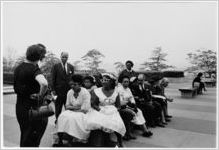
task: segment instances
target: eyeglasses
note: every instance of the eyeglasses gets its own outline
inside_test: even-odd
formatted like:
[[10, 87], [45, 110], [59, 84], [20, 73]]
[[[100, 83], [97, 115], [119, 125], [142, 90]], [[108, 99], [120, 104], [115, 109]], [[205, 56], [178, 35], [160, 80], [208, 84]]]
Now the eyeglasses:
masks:
[[109, 79], [104, 78], [106, 79], [101, 79], [102, 82], [109, 82], [111, 80]]

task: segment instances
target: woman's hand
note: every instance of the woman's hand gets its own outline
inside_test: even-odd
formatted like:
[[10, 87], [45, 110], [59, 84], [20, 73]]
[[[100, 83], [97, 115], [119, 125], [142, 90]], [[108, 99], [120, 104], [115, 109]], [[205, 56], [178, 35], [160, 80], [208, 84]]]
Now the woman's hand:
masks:
[[75, 111], [82, 109], [80, 108], [82, 107], [78, 106], [67, 105], [66, 108], [66, 110], [70, 110]]
[[120, 104], [121, 106], [126, 105], [127, 105], [128, 101], [124, 100], [120, 102]]

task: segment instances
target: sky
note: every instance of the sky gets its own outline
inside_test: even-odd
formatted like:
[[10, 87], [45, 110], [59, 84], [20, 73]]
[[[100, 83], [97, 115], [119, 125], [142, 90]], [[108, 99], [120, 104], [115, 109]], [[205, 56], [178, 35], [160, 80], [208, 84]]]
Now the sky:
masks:
[[47, 50], [51, 51], [59, 57], [61, 52], [65, 51], [69, 52], [69, 61], [72, 62], [79, 60], [91, 49], [97, 49], [105, 56], [102, 61], [101, 67], [109, 71], [115, 71], [114, 63], [119, 61], [125, 63], [126, 60], [132, 60], [135, 64], [133, 69], [138, 70], [143, 62], [148, 61], [152, 54], [152, 52], [156, 47], [161, 46], [163, 51], [169, 55], [166, 56], [167, 64], [176, 66], [176, 70], [181, 70], [191, 65], [187, 59], [187, 54], [198, 49], [209, 49], [217, 51], [218, 17], [217, 8], [218, 4], [215, 2], [131, 2], [127, 3], [123, 2], [117, 3], [109, 2], [111, 3], [103, 2], [100, 3], [94, 2], [3, 2], [2, 26], [3, 56], [8, 57], [13, 55], [15, 58], [22, 55], [26, 52], [27, 47], [33, 44], [40, 43], [44, 44], [47, 48]]

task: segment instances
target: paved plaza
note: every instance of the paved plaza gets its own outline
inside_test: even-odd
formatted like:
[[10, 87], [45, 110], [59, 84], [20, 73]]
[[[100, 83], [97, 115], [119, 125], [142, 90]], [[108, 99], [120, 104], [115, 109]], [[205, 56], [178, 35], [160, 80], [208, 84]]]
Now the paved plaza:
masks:
[[[142, 137], [140, 131], [136, 130], [135, 133], [138, 139], [124, 142], [125, 147], [160, 148], [216, 148], [216, 123], [217, 111], [216, 88], [207, 88], [207, 92], [202, 95], [199, 95], [194, 98], [189, 99], [180, 97], [180, 93], [178, 89], [185, 86], [190, 86], [190, 83], [170, 83], [169, 87], [166, 90], [166, 94], [174, 98], [174, 102], [169, 103], [169, 114], [173, 116], [172, 120], [168, 124], [165, 128], [158, 127], [149, 129], [155, 134], [150, 138]], [[3, 145], [6, 147], [18, 147], [19, 145], [20, 130], [15, 116], [15, 112], [16, 94], [8, 94], [3, 96]], [[52, 135], [55, 131], [54, 116], [49, 118], [49, 122], [45, 133], [41, 141], [40, 147], [51, 147], [52, 143]]]

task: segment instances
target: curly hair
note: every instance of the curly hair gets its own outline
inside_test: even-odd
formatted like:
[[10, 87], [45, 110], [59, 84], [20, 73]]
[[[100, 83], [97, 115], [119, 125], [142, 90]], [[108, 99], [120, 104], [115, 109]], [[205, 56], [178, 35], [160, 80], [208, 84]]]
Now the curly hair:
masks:
[[27, 48], [26, 55], [26, 59], [30, 61], [37, 61], [41, 60], [45, 57], [46, 51], [46, 47], [42, 44], [34, 44], [36, 45], [32, 45]]
[[83, 82], [83, 77], [81, 75], [77, 74], [76, 74], [72, 76], [71, 79], [73, 82], [76, 82], [80, 84], [81, 86]]

